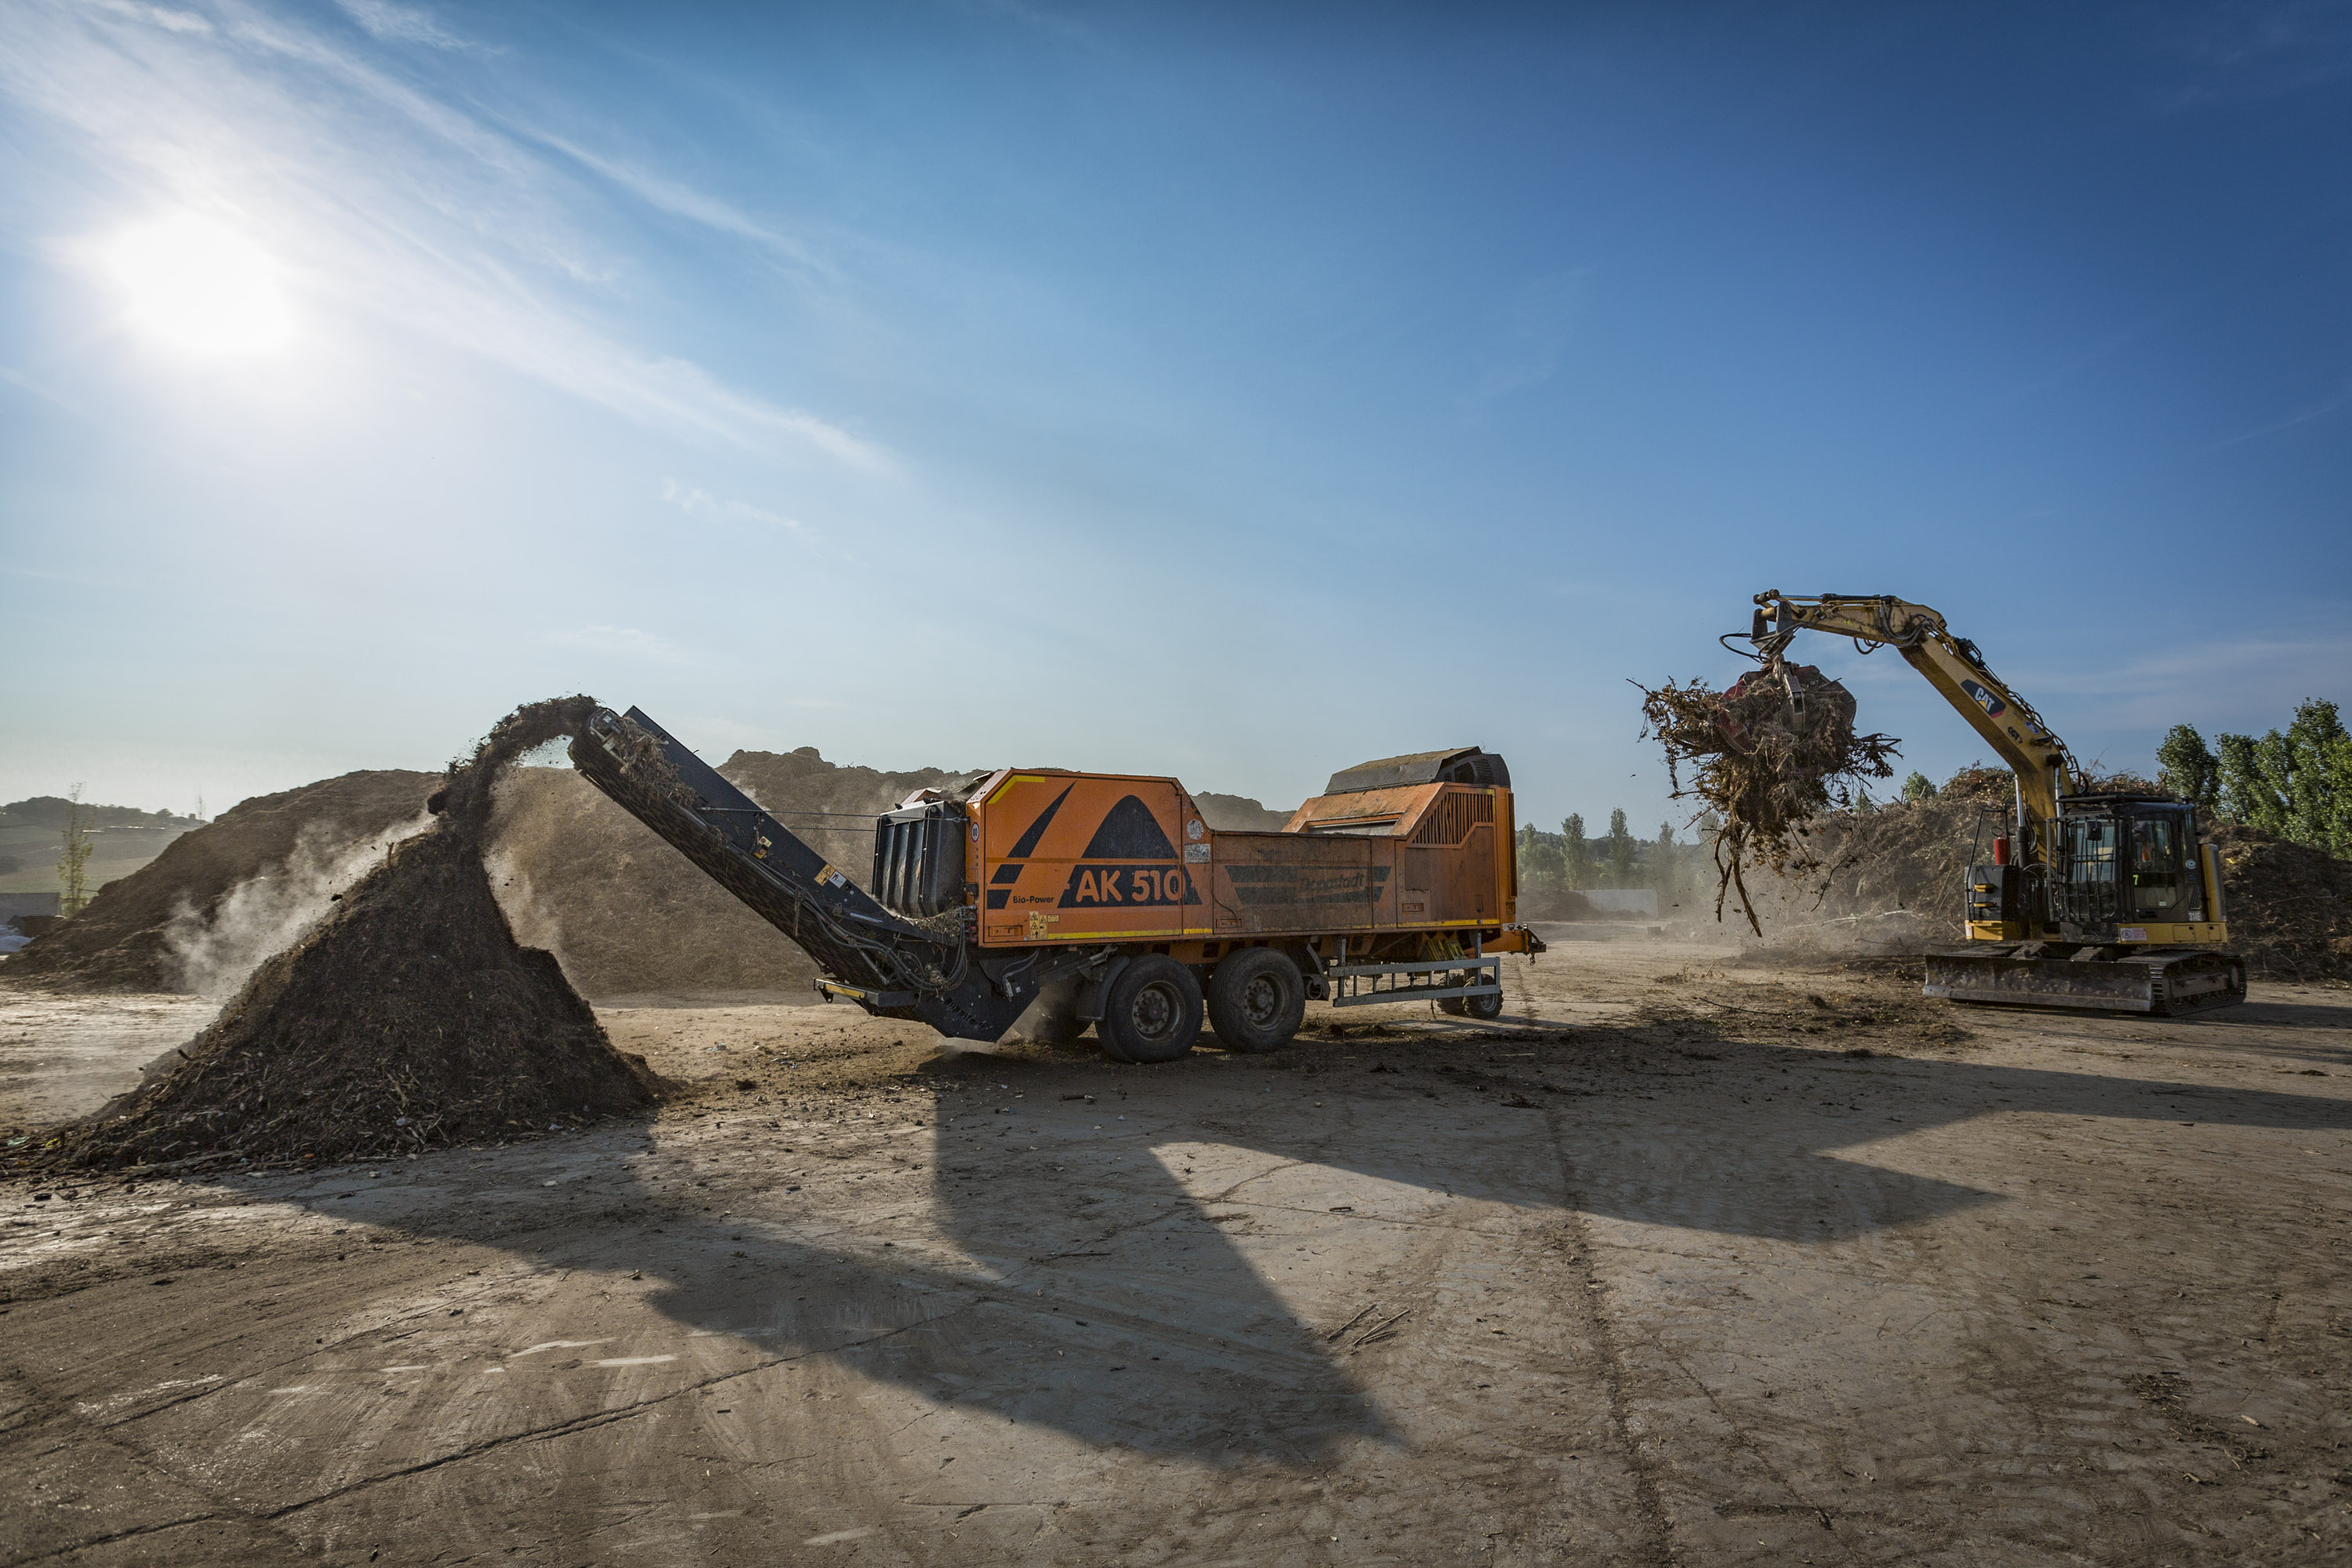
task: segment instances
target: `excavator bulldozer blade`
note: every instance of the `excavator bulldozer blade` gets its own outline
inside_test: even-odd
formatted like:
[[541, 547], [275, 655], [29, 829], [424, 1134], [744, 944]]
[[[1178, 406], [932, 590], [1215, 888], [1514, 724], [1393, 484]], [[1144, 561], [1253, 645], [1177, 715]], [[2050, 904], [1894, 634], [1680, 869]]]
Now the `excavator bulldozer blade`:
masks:
[[2247, 995], [2243, 962], [2229, 953], [2200, 949], [2088, 946], [2067, 952], [2057, 943], [1986, 944], [1927, 953], [1924, 994], [1960, 1002], [2172, 1016], [2242, 1003]]

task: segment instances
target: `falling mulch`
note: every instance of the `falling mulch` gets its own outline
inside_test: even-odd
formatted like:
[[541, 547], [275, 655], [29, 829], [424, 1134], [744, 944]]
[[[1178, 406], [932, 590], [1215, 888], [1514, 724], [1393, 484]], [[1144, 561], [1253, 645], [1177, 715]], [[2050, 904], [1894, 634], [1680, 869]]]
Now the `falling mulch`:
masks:
[[1762, 934], [1745, 881], [1744, 868], [1783, 877], [1811, 872], [1822, 863], [1804, 843], [1819, 816], [1854, 805], [1850, 784], [1892, 776], [1898, 743], [1892, 736], [1855, 732], [1855, 700], [1843, 686], [1809, 666], [1783, 665], [1777, 660], [1718, 692], [1696, 680], [1643, 691], [1644, 738], [1657, 738], [1665, 751], [1675, 799], [1696, 799], [1720, 816], [1722, 826], [1714, 837], [1718, 920], [1728, 894], [1735, 892], [1753, 931]]
[[453, 763], [429, 804], [439, 818], [433, 827], [400, 844], [302, 940], [263, 964], [175, 1063], [103, 1110], [26, 1148], [15, 1169], [206, 1165], [232, 1160], [275, 1163], [367, 1157], [508, 1138], [644, 1109], [661, 1088], [642, 1059], [619, 1053], [550, 953], [519, 945], [494, 898], [481, 859], [494, 784], [506, 765], [538, 744], [576, 731], [595, 707], [589, 698], [530, 704], [505, 719], [465, 763]]

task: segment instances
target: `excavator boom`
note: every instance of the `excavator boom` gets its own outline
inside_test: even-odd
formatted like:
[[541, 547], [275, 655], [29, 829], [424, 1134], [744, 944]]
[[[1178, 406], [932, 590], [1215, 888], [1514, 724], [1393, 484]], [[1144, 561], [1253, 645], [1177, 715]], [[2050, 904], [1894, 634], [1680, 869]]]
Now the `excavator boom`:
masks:
[[2048, 729], [2032, 708], [1993, 674], [1973, 643], [1950, 632], [1940, 612], [1891, 596], [1820, 595], [1796, 598], [1773, 590], [1757, 595], [1756, 639], [1768, 662], [1801, 630], [1817, 630], [1853, 638], [1859, 644], [1891, 646], [1932, 685], [1995, 751], [2015, 773], [2024, 806], [2046, 821], [2058, 816], [2057, 799], [2070, 791], [2078, 769], [2067, 747]]

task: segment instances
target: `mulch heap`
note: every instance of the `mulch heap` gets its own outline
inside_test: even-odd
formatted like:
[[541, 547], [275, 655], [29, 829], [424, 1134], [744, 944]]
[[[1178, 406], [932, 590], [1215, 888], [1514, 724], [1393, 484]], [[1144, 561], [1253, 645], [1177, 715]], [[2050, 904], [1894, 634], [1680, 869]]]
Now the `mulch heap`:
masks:
[[2251, 826], [2224, 823], [2210, 829], [2222, 868], [2226, 922], [2231, 949], [2244, 955], [2251, 973], [2259, 977], [2305, 982], [2352, 980], [2352, 862], [2312, 847], [2280, 838]]
[[427, 794], [442, 781], [431, 772], [361, 771], [244, 802], [171, 843], [153, 862], [103, 887], [81, 914], [60, 922], [0, 965], [0, 986], [65, 992], [174, 992], [191, 989], [171, 934], [175, 923], [188, 918], [207, 925], [232, 894], [256, 879], [279, 874], [309, 847], [334, 855], [394, 831], [418, 816]]
[[642, 1058], [618, 1052], [550, 953], [518, 945], [491, 890], [481, 859], [495, 781], [518, 756], [583, 726], [595, 703], [577, 696], [525, 706], [501, 722], [429, 800], [436, 826], [401, 844], [296, 945], [263, 964], [174, 1065], [95, 1114], [21, 1149], [14, 1168], [202, 1167], [229, 1160], [278, 1164], [391, 1154], [509, 1138], [646, 1108], [661, 1087]]
[[1811, 872], [1821, 865], [1805, 842], [1817, 817], [1853, 805], [1851, 784], [1892, 776], [1898, 743], [1892, 736], [1855, 732], [1856, 701], [1843, 686], [1809, 667], [1774, 662], [1717, 693], [1698, 680], [1643, 691], [1644, 738], [1658, 738], [1665, 751], [1675, 799], [1697, 799], [1722, 818], [1713, 851], [1719, 878], [1716, 910], [1719, 920], [1728, 893], [1737, 892], [1743, 913], [1757, 934], [1762, 930], [1745, 883], [1743, 868], [1783, 876]]
[[1814, 905], [1828, 914], [1841, 916], [1903, 910], [1923, 911], [1948, 923], [1956, 941], [1961, 923], [1967, 867], [1991, 856], [1990, 837], [2006, 830], [2013, 813], [2014, 784], [2008, 770], [1975, 764], [1960, 769], [1928, 796], [1836, 812], [1812, 826], [1812, 847], [1820, 872], [1810, 892]]

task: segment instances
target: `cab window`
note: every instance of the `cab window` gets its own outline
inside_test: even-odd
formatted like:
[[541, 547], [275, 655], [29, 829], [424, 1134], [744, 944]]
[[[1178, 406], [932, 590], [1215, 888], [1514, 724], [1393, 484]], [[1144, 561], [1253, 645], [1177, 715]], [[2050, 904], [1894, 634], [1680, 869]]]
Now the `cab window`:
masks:
[[2146, 918], [2173, 915], [2189, 904], [2193, 884], [2187, 849], [2188, 835], [2179, 814], [2166, 813], [2137, 817], [2132, 824], [2129, 881], [2132, 909], [2137, 916]]
[[2061, 826], [2065, 856], [2064, 878], [2066, 918], [2086, 925], [2103, 924], [2116, 917], [2121, 822], [2108, 816], [2067, 819]]

